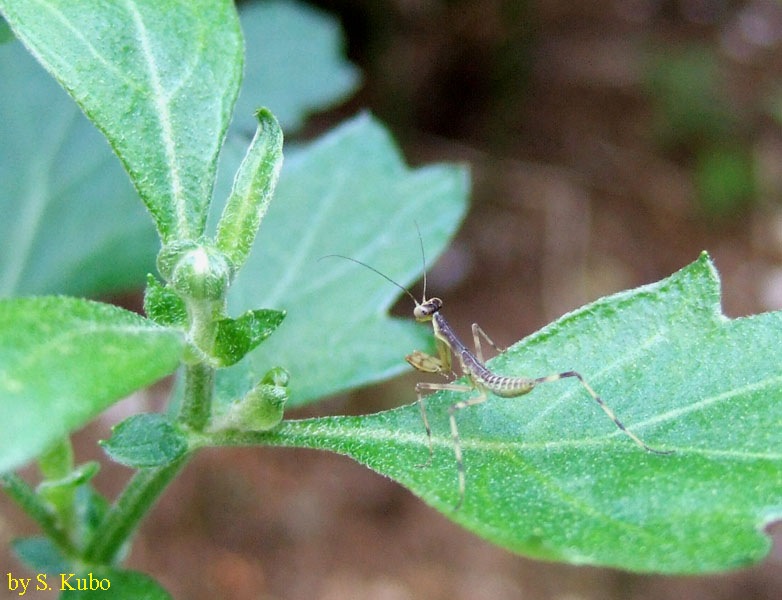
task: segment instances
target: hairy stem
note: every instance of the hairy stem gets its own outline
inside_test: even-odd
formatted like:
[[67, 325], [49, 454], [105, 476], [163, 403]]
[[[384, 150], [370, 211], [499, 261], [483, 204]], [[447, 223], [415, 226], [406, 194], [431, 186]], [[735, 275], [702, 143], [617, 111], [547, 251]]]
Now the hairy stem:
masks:
[[0, 474], [0, 486], [39, 526], [44, 533], [67, 555], [75, 557], [78, 553], [69, 537], [59, 524], [55, 515], [36, 493], [30, 485], [15, 473]]
[[166, 466], [139, 470], [132, 478], [94, 535], [85, 552], [85, 559], [96, 564], [110, 564], [115, 562], [122, 547], [135, 530], [143, 517], [157, 500], [162, 492], [188, 460], [184, 457]]
[[186, 366], [184, 395], [179, 414], [179, 421], [194, 431], [202, 431], [208, 423], [211, 413], [211, 406], [214, 384], [215, 368], [203, 363]]

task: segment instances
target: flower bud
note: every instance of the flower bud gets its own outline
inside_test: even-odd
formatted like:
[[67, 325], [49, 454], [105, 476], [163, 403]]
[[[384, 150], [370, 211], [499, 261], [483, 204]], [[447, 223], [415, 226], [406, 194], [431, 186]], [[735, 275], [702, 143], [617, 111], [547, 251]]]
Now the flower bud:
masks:
[[225, 256], [219, 251], [209, 246], [185, 242], [181, 244], [172, 244], [163, 249], [158, 258], [158, 267], [162, 275], [169, 281], [171, 285], [182, 297], [200, 300], [219, 300], [224, 297], [231, 279], [231, 267]]

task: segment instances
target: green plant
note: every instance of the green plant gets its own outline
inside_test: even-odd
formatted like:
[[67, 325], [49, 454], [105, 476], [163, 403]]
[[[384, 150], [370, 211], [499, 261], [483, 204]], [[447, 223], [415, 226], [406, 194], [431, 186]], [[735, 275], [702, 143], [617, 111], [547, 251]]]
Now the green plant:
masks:
[[[469, 178], [462, 167], [443, 165], [408, 170], [385, 130], [368, 115], [359, 116], [312, 143], [295, 147], [277, 181], [282, 158], [281, 130], [269, 110], [257, 111], [258, 128], [239, 166], [242, 128], [228, 133], [216, 179], [216, 160], [239, 88], [243, 43], [234, 7], [227, 0], [94, 2], [86, 0], [0, 1], [0, 9], [17, 36], [66, 89], [109, 140], [155, 222], [162, 245], [145, 293], [146, 318], [112, 306], [61, 295], [0, 300], [0, 470], [4, 489], [37, 522], [45, 535], [16, 541], [17, 555], [39, 573], [74, 573], [87, 583], [108, 580], [118, 597], [169, 597], [159, 585], [144, 575], [120, 569], [124, 549], [147, 510], [194, 452], [206, 446], [271, 445], [319, 448], [346, 454], [403, 484], [446, 515], [493, 542], [532, 556], [645, 571], [700, 572], [732, 568], [761, 559], [770, 544], [757, 527], [780, 515], [780, 371], [771, 358], [782, 330], [782, 313], [730, 321], [720, 314], [717, 274], [706, 256], [662, 282], [605, 298], [568, 315], [517, 344], [490, 364], [499, 373], [540, 375], [573, 369], [584, 372], [627, 422], [655, 446], [677, 451], [673, 456], [648, 456], [620, 435], [577, 386], [555, 383], [520, 399], [495, 399], [458, 415], [468, 477], [464, 506], [454, 512], [458, 492], [447, 415], [456, 395], [440, 392], [427, 398], [436, 452], [430, 469], [417, 469], [429, 451], [416, 405], [368, 416], [282, 421], [284, 404], [302, 406], [329, 394], [397, 374], [412, 348], [432, 349], [431, 335], [410, 321], [387, 316], [397, 290], [349, 263], [316, 259], [334, 251], [364, 260], [406, 285], [420, 274], [414, 224], [419, 222], [429, 255], [439, 255], [463, 215]], [[18, 220], [3, 233], [11, 242], [1, 271], [4, 293], [96, 293], [128, 287], [152, 269], [144, 226], [115, 198], [129, 190], [102, 185], [81, 243], [72, 250], [40, 223], [70, 218], [71, 205], [52, 215], [33, 200], [47, 198], [46, 182], [58, 175], [72, 185], [107, 176], [102, 167], [84, 178], [21, 135], [26, 164], [13, 163], [19, 188], [29, 193]], [[89, 485], [98, 464], [75, 465], [68, 435], [122, 396], [180, 368], [180, 378], [167, 413], [135, 415], [119, 424], [103, 446], [110, 458], [138, 469], [112, 506]], [[43, 478], [35, 489], [11, 470], [35, 458]], [[54, 254], [28, 283], [25, 257], [33, 251]], [[59, 150], [69, 129], [55, 130]], [[64, 264], [80, 278], [60, 277]], [[35, 116], [52, 110], [47, 98]], [[64, 589], [63, 599], [86, 593]], [[105, 209], [106, 223], [94, 213]]]

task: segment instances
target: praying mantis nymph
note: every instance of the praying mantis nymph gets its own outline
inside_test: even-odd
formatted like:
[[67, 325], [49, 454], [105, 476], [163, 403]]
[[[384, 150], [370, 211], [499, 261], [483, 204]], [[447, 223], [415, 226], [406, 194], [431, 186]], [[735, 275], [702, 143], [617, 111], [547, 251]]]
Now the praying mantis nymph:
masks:
[[420, 372], [448, 374], [452, 369], [453, 355], [457, 359], [463, 373], [469, 380], [469, 384], [418, 382], [415, 387], [417, 399], [428, 440], [429, 456], [425, 463], [417, 466], [424, 469], [431, 464], [433, 457], [432, 435], [425, 407], [424, 392], [444, 391], [465, 392], [477, 391], [478, 395], [452, 404], [448, 409], [451, 432], [458, 473], [458, 486], [459, 498], [454, 510], [460, 509], [465, 497], [466, 479], [460, 439], [455, 415], [459, 410], [485, 402], [489, 393], [505, 398], [515, 398], [531, 392], [537, 385], [567, 378], [576, 378], [593, 399], [620, 430], [640, 447], [651, 453], [663, 455], [672, 454], [673, 450], [660, 450], [650, 447], [622, 423], [587, 382], [581, 374], [572, 370], [536, 378], [505, 376], [493, 372], [484, 363], [480, 336], [498, 352], [503, 353], [506, 349], [499, 348], [477, 323], [473, 323], [472, 329], [475, 352], [470, 351], [454, 332], [442, 312], [443, 301], [436, 297], [426, 299], [426, 264], [422, 240], [421, 249], [424, 265], [423, 297], [420, 303], [410, 291], [370, 265], [350, 257], [336, 254], [327, 255], [346, 259], [368, 268], [404, 291], [415, 303], [413, 315], [417, 322], [428, 322], [432, 324], [438, 356], [433, 356], [417, 350], [405, 357], [406, 361]]

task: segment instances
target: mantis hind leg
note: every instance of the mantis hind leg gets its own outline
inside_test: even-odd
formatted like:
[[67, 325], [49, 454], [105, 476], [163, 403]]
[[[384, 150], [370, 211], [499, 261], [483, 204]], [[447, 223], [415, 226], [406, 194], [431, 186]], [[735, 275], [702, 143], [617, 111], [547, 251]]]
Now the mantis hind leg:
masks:
[[616, 426], [620, 430], [635, 442], [639, 446], [649, 452], [664, 455], [675, 452], [671, 450], [666, 451], [654, 449], [641, 440], [638, 436], [626, 428], [626, 427], [616, 416], [610, 407], [608, 407], [581, 375], [574, 371], [568, 371], [559, 374], [542, 377], [532, 380], [535, 385], [542, 383], [555, 381], [566, 378], [577, 378], [582, 385]]

